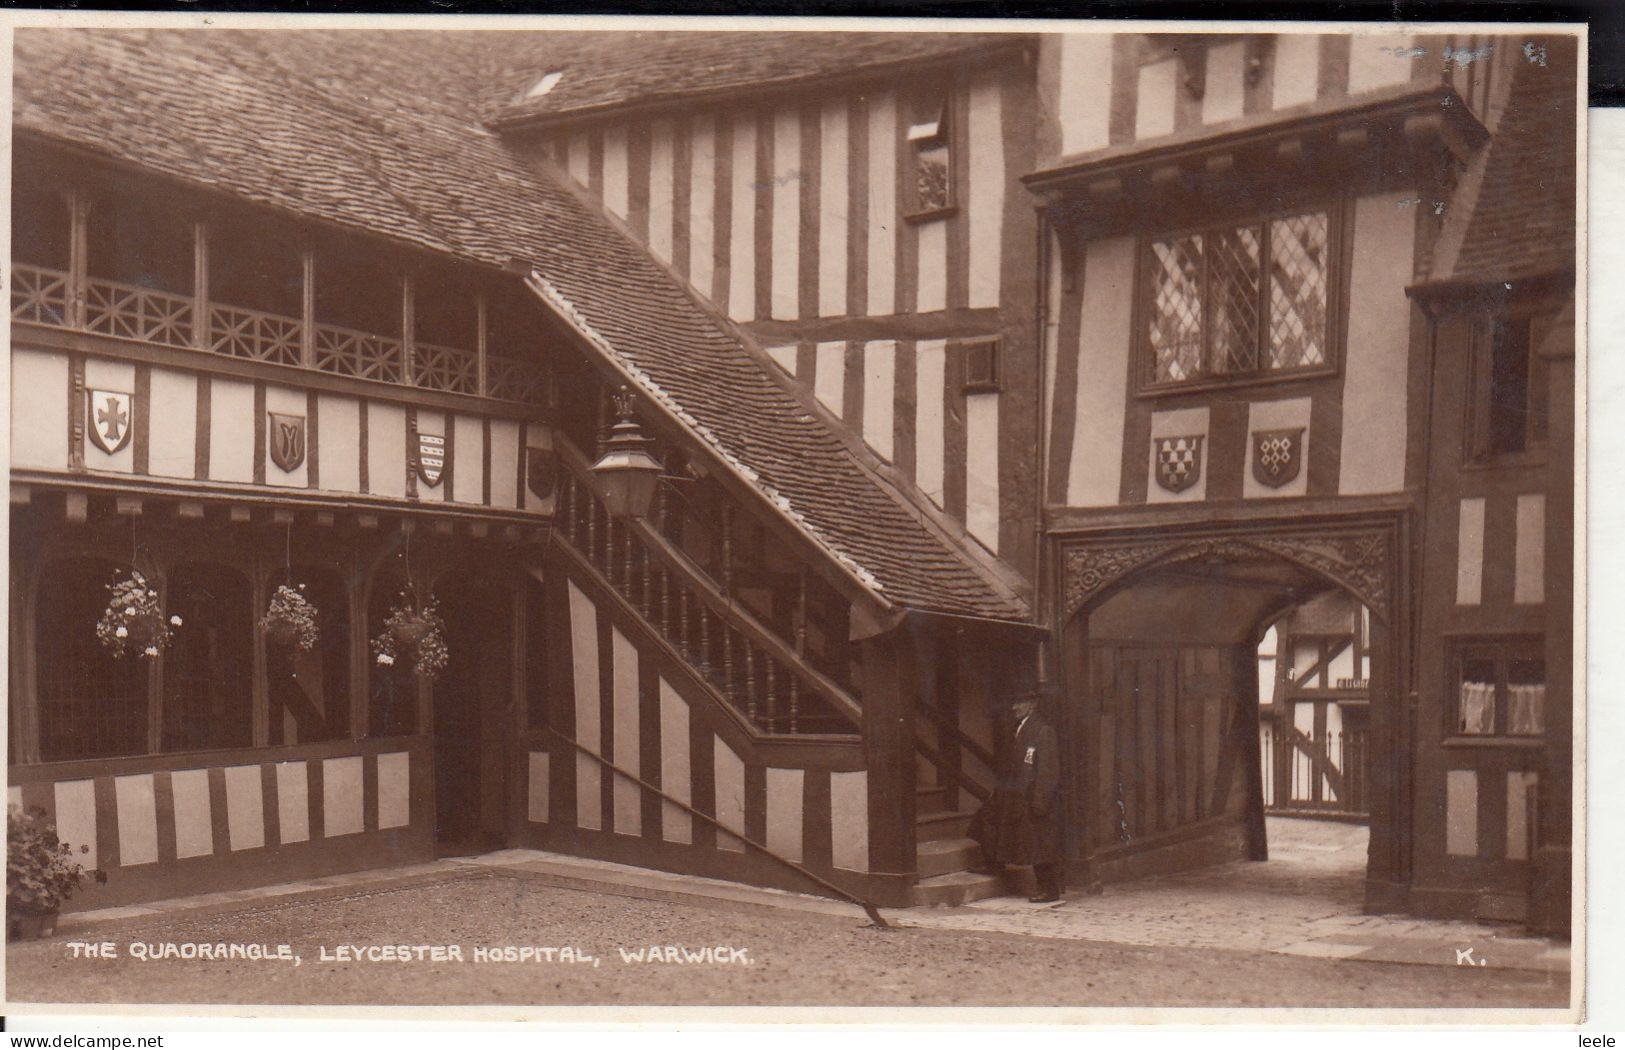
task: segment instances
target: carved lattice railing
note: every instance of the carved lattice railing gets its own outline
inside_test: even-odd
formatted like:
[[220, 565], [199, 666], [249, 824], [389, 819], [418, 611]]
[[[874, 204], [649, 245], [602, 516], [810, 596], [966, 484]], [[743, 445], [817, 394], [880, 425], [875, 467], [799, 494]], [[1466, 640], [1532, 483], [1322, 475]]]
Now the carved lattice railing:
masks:
[[810, 666], [791, 645], [722, 592], [708, 576], [662, 536], [641, 522], [616, 519], [607, 512], [593, 485], [587, 462], [572, 448], [562, 448], [556, 528], [559, 534], [734, 710], [761, 734], [854, 736], [861, 722], [861, 706], [848, 692]]
[[67, 273], [40, 267], [19, 264], [12, 267], [11, 312], [13, 319], [51, 325], [62, 326], [67, 324], [68, 312]]
[[211, 305], [209, 312], [209, 349], [232, 356], [280, 364], [297, 365], [301, 363], [303, 326], [297, 319], [247, 308]]
[[404, 377], [404, 353], [400, 340], [337, 326], [317, 324], [314, 331], [314, 365], [318, 370], [334, 374], [395, 383], [402, 382]]
[[84, 328], [96, 333], [184, 348], [193, 345], [194, 304], [191, 297], [94, 277], [86, 282], [84, 304]]
[[[292, 366], [304, 366], [305, 326], [299, 318], [217, 303], [209, 304], [202, 319], [192, 297], [95, 277], [84, 283], [83, 329], [100, 334], [189, 350], [200, 343], [210, 351], [235, 357]], [[480, 391], [478, 354], [473, 351], [418, 342], [413, 349], [412, 385], [424, 389], [534, 403], [544, 398], [546, 372], [536, 363], [493, 355], [487, 359], [485, 391]], [[311, 333], [312, 367], [325, 373], [396, 384], [408, 382], [405, 348], [401, 339], [330, 324], [314, 324]], [[63, 271], [19, 263], [12, 268], [11, 316], [15, 320], [59, 327], [73, 327], [69, 275]], [[208, 324], [203, 334], [194, 330], [200, 320]]]
[[426, 389], [469, 394], [478, 393], [478, 357], [475, 352], [451, 347], [419, 342], [413, 346], [413, 385]]

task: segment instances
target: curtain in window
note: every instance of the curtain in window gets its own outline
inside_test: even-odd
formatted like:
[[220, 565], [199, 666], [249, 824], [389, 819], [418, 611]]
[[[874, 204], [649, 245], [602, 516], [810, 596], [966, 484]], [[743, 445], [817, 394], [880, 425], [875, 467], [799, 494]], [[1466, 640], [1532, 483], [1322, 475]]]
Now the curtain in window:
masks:
[[1509, 732], [1513, 734], [1536, 735], [1543, 733], [1543, 714], [1545, 691], [1545, 684], [1509, 684]]
[[1461, 732], [1465, 734], [1490, 734], [1494, 732], [1495, 701], [1495, 688], [1493, 683], [1467, 681], [1462, 683], [1460, 700]]

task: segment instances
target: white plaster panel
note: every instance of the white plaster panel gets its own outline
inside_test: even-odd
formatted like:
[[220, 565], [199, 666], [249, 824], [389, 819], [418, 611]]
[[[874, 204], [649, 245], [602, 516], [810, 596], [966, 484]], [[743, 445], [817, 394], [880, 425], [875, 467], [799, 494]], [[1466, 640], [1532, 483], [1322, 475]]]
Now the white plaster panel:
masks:
[[1446, 775], [1446, 852], [1449, 856], [1478, 856], [1478, 783], [1476, 770], [1449, 770]]
[[1416, 193], [1403, 191], [1360, 198], [1356, 203], [1353, 261], [1349, 287], [1348, 334], [1345, 356], [1342, 404], [1343, 426], [1340, 459], [1340, 492], [1345, 495], [1395, 492], [1403, 490], [1407, 431], [1407, 363], [1410, 340], [1411, 308], [1404, 288], [1413, 278], [1414, 209], [1406, 204]]
[[[601, 737], [599, 650], [596, 606], [573, 582], [568, 582], [570, 633], [572, 641], [572, 663], [575, 716], [575, 739], [594, 753], [599, 752]], [[585, 755], [577, 753], [576, 769], [577, 823], [580, 828], [602, 829], [601, 776], [597, 764]]]
[[310, 837], [309, 814], [309, 789], [307, 764], [302, 761], [278, 763], [275, 768], [279, 831], [279, 840], [282, 844], [308, 841]]
[[698, 114], [693, 117], [690, 152], [689, 239], [689, 277], [691, 285], [705, 296], [713, 296], [715, 271], [714, 251], [715, 245], [716, 149], [715, 118], [708, 114]]
[[[612, 697], [614, 720], [613, 747], [613, 762], [622, 769], [635, 772], [641, 768], [641, 744], [638, 679], [639, 671], [639, 654], [631, 642], [617, 629], [612, 628]], [[641, 788], [631, 780], [618, 775], [613, 778], [613, 831], [618, 834], [637, 836], [642, 834], [641, 809]]]
[[652, 123], [650, 130], [649, 225], [648, 239], [651, 251], [662, 261], [671, 262], [673, 257], [674, 161], [673, 129], [670, 120], [658, 120]]
[[207, 770], [195, 769], [171, 772], [171, 782], [175, 828], [175, 845], [177, 859], [213, 854], [213, 843], [210, 801]]
[[1485, 500], [1481, 498], [1463, 498], [1459, 505], [1457, 553], [1458, 557], [1456, 599], [1457, 605], [1477, 605], [1481, 603], [1484, 550]]
[[[1066, 497], [1068, 506], [1109, 506], [1119, 503], [1126, 406], [1127, 363], [1130, 350], [1136, 242], [1131, 236], [1088, 243], [1085, 252], [1080, 314], [1077, 376], [1074, 391], [1075, 416]], [[1062, 264], [1058, 253], [1051, 256], [1057, 275]], [[1053, 300], [1058, 304], [1064, 301], [1058, 293]], [[1059, 279], [1051, 284], [1059, 292]]]
[[915, 481], [919, 489], [940, 506], [944, 503], [945, 345], [944, 340], [923, 340], [916, 345], [916, 408], [915, 429], [916, 451]]
[[1207, 48], [1205, 82], [1201, 111], [1203, 123], [1210, 124], [1236, 119], [1243, 115], [1245, 87], [1244, 83], [1245, 43], [1239, 39]]
[[853, 772], [834, 772], [830, 773], [832, 853], [832, 866], [845, 870], [863, 872], [869, 871], [869, 843], [867, 773], [861, 770]]
[[[98, 866], [97, 821], [93, 780], [87, 779], [57, 782], [54, 786], [55, 820], [59, 841], [69, 846], [73, 854], [73, 860], [90, 870]], [[136, 844], [149, 837], [152, 844], [151, 855], [144, 860], [127, 860], [123, 854], [123, 830], [125, 810], [121, 802], [118, 808], [121, 848], [121, 864], [141, 863], [156, 859], [156, 834], [155, 811], [152, 805], [151, 780], [150, 775], [146, 779], [148, 805], [144, 808], [132, 807], [130, 813], [132, 822], [144, 827], [132, 828], [131, 841]], [[122, 800], [125, 796], [115, 788], [116, 800]], [[80, 853], [80, 846], [89, 846], [88, 852]], [[147, 828], [146, 835], [140, 833]]]
[[377, 758], [378, 825], [382, 829], [406, 826], [410, 824], [410, 754], [406, 752], [381, 753]]
[[799, 108], [785, 106], [774, 113], [773, 127], [771, 213], [772, 258], [771, 263], [771, 317], [792, 320], [799, 316], [800, 204], [802, 181], [800, 167], [801, 130]]
[[1350, 95], [1406, 83], [1411, 77], [1413, 39], [1407, 34], [1359, 34], [1353, 35], [1350, 47], [1348, 75], [1348, 90]]
[[947, 218], [939, 218], [922, 223], [916, 227], [917, 267], [917, 291], [916, 312], [923, 313], [940, 311], [946, 308], [947, 270]]
[[1059, 115], [1061, 134], [1061, 152], [1067, 155], [1106, 147], [1109, 142], [1110, 91], [1102, 89], [1110, 83], [1112, 71], [1112, 35], [1105, 33], [1067, 33], [1060, 36], [1059, 65]]
[[363, 811], [363, 759], [360, 755], [322, 759], [323, 785], [323, 836], [329, 838], [362, 832], [364, 828]]
[[847, 313], [849, 189], [848, 184], [849, 153], [847, 100], [843, 98], [827, 102], [820, 110], [819, 249], [819, 316], [840, 316]]
[[451, 497], [456, 502], [474, 504], [483, 503], [484, 463], [484, 428], [479, 417], [456, 415], [453, 421], [453, 464]]
[[889, 315], [896, 310], [895, 295], [897, 235], [896, 194], [885, 190], [896, 186], [897, 146], [897, 101], [894, 93], [882, 92], [869, 96], [868, 119], [868, 162], [867, 297], [868, 315]]
[[1173, 131], [1178, 77], [1176, 60], [1168, 59], [1142, 66], [1138, 72], [1135, 134], [1137, 139], [1146, 139], [1165, 135]]
[[742, 853], [747, 848], [738, 836], [744, 835], [745, 821], [744, 767], [742, 759], [718, 736], [714, 741], [713, 760], [716, 810], [715, 817], [722, 826], [718, 831], [717, 844], [719, 849]]
[[892, 340], [866, 342], [864, 349], [865, 372], [863, 386], [862, 434], [864, 438], [875, 452], [888, 461], [892, 459], [894, 452], [894, 418], [896, 343]]
[[1006, 173], [1001, 104], [1002, 82], [995, 74], [985, 74], [973, 80], [969, 94], [967, 187], [968, 305], [973, 308], [999, 307]]
[[229, 846], [232, 851], [261, 848], [265, 845], [265, 827], [262, 771], [258, 765], [228, 766], [224, 771]]
[[766, 845], [768, 849], [793, 862], [801, 862], [804, 856], [803, 839], [804, 807], [804, 771], [800, 769], [767, 768], [765, 773], [767, 818], [766, 823]]
[[318, 450], [320, 487], [325, 490], [348, 492], [360, 492], [360, 434], [359, 430], [360, 408], [357, 399], [321, 394], [318, 398], [318, 417], [315, 432], [308, 438]]
[[148, 472], [153, 475], [170, 477], [191, 478], [195, 476], [197, 436], [197, 379], [192, 373], [154, 367], [150, 372], [150, 415], [148, 423]]
[[66, 356], [14, 348], [11, 355], [11, 463], [14, 468], [66, 470], [69, 458], [69, 366]]
[[766, 352], [779, 367], [792, 376], [796, 375], [798, 348], [795, 343], [767, 348]]
[[367, 424], [368, 490], [372, 494], [404, 499], [406, 492], [405, 472], [407, 468], [405, 412], [401, 406], [371, 400], [367, 407]]
[[215, 377], [210, 381], [209, 408], [209, 478], [216, 481], [252, 483], [254, 470], [254, 386], [250, 383]]
[[1278, 34], [1275, 39], [1275, 52], [1272, 82], [1272, 109], [1282, 109], [1310, 102], [1316, 98], [1318, 91], [1321, 39], [1319, 34], [1310, 33]]
[[[689, 732], [690, 718], [688, 704], [665, 679], [659, 680], [660, 698], [661, 784], [664, 793], [685, 804], [692, 804], [692, 776]], [[666, 842], [693, 843], [693, 819], [690, 813], [668, 800], [662, 799], [662, 836]]]
[[755, 320], [755, 282], [756, 144], [757, 134], [755, 113], [745, 112], [735, 117], [732, 129], [732, 148], [728, 312], [733, 319], [743, 321]]
[[1514, 565], [1514, 603], [1519, 604], [1538, 604], [1544, 601], [1545, 567], [1544, 562], [1546, 544], [1545, 529], [1545, 495], [1540, 493], [1530, 493], [1517, 496]]
[[814, 391], [819, 401], [839, 420], [843, 415], [846, 368], [846, 343], [841, 341], [817, 343], [815, 354]]
[[492, 507], [519, 508], [518, 478], [519, 425], [516, 421], [492, 419], [490, 426], [491, 454], [490, 459], [491, 478], [490, 483]]
[[[157, 862], [158, 856], [155, 787], [152, 773], [114, 777], [115, 799], [118, 825], [119, 863], [125, 867]], [[64, 786], [60, 783], [57, 787], [59, 821]], [[59, 834], [66, 840], [66, 835], [59, 826]], [[88, 787], [91, 782], [82, 781]]]
[[602, 160], [603, 180], [602, 198], [607, 208], [622, 220], [626, 219], [629, 213], [629, 171], [627, 130], [625, 125], [618, 124], [606, 128], [603, 135]]
[[999, 473], [999, 393], [968, 394], [965, 399], [966, 423], [966, 526], [969, 532], [996, 554], [999, 548], [1000, 500]]

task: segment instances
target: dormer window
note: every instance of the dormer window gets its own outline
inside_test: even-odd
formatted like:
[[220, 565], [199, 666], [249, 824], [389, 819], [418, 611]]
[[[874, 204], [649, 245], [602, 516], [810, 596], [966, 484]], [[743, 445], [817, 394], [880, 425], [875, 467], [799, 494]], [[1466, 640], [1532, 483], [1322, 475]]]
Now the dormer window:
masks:
[[950, 101], [946, 93], [939, 93], [922, 100], [916, 111], [916, 120], [908, 128], [907, 139], [910, 155], [912, 192], [913, 196], [909, 219], [925, 219], [938, 216], [954, 207], [952, 176]]

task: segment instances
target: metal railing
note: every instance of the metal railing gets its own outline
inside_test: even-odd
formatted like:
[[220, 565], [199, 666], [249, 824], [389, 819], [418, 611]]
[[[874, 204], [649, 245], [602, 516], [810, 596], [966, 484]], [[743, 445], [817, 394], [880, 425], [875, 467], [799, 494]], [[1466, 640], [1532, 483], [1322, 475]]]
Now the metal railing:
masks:
[[1288, 725], [1264, 723], [1261, 753], [1266, 810], [1273, 812], [1322, 812], [1366, 817], [1369, 813], [1367, 778], [1368, 731], [1349, 728], [1316, 736]]

